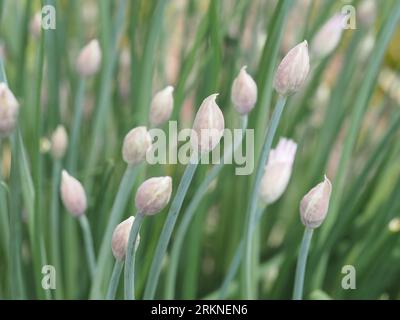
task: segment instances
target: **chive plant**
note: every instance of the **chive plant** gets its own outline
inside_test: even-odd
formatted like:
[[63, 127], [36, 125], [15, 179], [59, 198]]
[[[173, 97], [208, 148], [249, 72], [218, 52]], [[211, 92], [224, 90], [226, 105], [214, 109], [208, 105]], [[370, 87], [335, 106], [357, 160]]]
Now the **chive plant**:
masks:
[[[350, 11], [344, 15], [341, 4], [333, 1], [214, 1], [191, 0], [178, 4], [173, 1], [118, 0], [88, 1], [2, 0], [0, 4], [0, 299], [151, 299], [155, 298], [344, 299], [399, 299], [399, 256], [398, 223], [400, 99], [399, 94], [399, 39], [400, 5], [398, 1], [357, 0], [345, 2]], [[148, 127], [166, 129], [168, 120], [177, 122], [177, 129], [185, 129], [195, 117], [190, 145], [193, 155], [185, 168], [183, 163], [146, 164], [146, 153], [158, 143]], [[209, 169], [199, 162], [218, 145], [224, 128], [234, 128], [239, 114], [242, 128], [254, 129], [254, 149], [248, 137], [237, 142], [253, 169], [250, 175], [238, 176], [223, 160]], [[167, 214], [149, 217], [135, 196], [147, 180], [167, 176], [172, 178], [172, 196], [166, 207]], [[357, 290], [342, 290], [340, 269], [351, 263], [357, 270]], [[296, 162], [276, 162], [279, 149], [290, 141], [297, 141]], [[44, 265], [55, 267], [55, 290], [44, 290]], [[51, 27], [52, 11], [40, 12], [46, 4], [56, 8], [55, 29]], [[324, 173], [332, 179], [332, 196], [328, 179], [317, 185]], [[213, 128], [217, 134], [201, 136], [201, 130]], [[254, 82], [246, 70], [255, 71]], [[178, 151], [185, 141], [177, 141]], [[199, 111], [196, 104], [204, 99]], [[298, 219], [299, 202], [301, 225]]]

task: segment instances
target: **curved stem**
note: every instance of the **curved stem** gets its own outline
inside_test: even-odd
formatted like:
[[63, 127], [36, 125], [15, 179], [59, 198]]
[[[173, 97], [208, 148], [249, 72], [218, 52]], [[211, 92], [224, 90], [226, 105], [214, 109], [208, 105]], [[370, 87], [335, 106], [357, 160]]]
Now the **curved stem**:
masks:
[[161, 270], [162, 262], [164, 257], [176, 222], [185, 197], [197, 167], [198, 163], [198, 159], [192, 159], [187, 166], [180, 182], [179, 186], [168, 213], [167, 218], [157, 245], [156, 251], [154, 256], [149, 274], [149, 278], [147, 282], [144, 295], [144, 299], [153, 299], [157, 286]]
[[89, 266], [89, 270], [92, 280], [95, 272], [96, 264], [95, 254], [94, 251], [93, 240], [91, 232], [89, 223], [86, 215], [84, 214], [79, 217], [79, 221], [83, 232], [85, 247], [87, 258], [87, 259]]
[[100, 250], [98, 254], [98, 262], [96, 267], [94, 281], [93, 281], [90, 294], [90, 299], [99, 299], [103, 297], [106, 289], [107, 270], [106, 266], [112, 255], [110, 249], [110, 245], [114, 229], [122, 218], [124, 211], [134, 185], [139, 169], [137, 166], [128, 166], [120, 183], [118, 191], [113, 204], [107, 225], [101, 244]]
[[[228, 292], [229, 287], [235, 276], [239, 268], [241, 260], [242, 260], [244, 248], [244, 238], [242, 238], [236, 250], [235, 254], [231, 263], [228, 270], [226, 277], [225, 277], [221, 287], [219, 295], [219, 299], [225, 299], [226, 296]], [[264, 206], [259, 206], [258, 209], [257, 214], [257, 218], [255, 222], [252, 226], [251, 232], [252, 234], [254, 230], [262, 216], [265, 208]]]
[[114, 300], [116, 295], [121, 274], [124, 264], [124, 260], [120, 261], [116, 259], [114, 266], [110, 281], [109, 286], [106, 297], [107, 300]]
[[295, 282], [293, 294], [293, 300], [301, 300], [303, 295], [303, 291], [304, 279], [306, 265], [309, 248], [313, 232], [313, 229], [305, 228], [305, 230], [302, 241], [298, 260], [296, 270]]
[[139, 232], [144, 216], [140, 211], [136, 216], [130, 231], [127, 250], [126, 252], [125, 263], [124, 281], [125, 299], [131, 300], [135, 300], [135, 284], [134, 286], [135, 268], [136, 246], [135, 246], [138, 236]]
[[234, 153], [242, 143], [248, 123], [248, 115], [241, 116], [241, 124], [242, 134], [241, 139], [235, 142], [233, 146], [231, 145], [221, 158], [219, 163], [213, 166], [212, 168], [198, 188], [194, 196], [183, 215], [183, 219], [178, 228], [171, 253], [170, 262], [166, 279], [166, 284], [165, 293], [166, 299], [173, 299], [175, 295], [175, 287], [179, 258], [185, 236], [192, 220], [195, 216], [196, 210], [202, 199], [207, 192], [208, 188], [211, 183], [218, 175], [221, 171], [226, 161], [226, 159], [232, 155], [232, 150]]
[[259, 161], [253, 186], [250, 194], [250, 198], [245, 229], [245, 255], [243, 271], [244, 294], [246, 299], [254, 299], [256, 295], [251, 281], [252, 276], [252, 263], [253, 237], [251, 231], [252, 224], [256, 218], [257, 201], [265, 164], [267, 160], [278, 125], [286, 102], [286, 97], [279, 96], [277, 103], [274, 110], [270, 124], [267, 131]]

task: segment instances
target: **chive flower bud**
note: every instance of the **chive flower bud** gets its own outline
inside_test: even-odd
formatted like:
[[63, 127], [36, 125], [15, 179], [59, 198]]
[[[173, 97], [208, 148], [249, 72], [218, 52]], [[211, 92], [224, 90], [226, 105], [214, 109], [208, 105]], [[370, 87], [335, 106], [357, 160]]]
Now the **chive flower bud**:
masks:
[[168, 86], [155, 94], [152, 100], [150, 110], [150, 123], [154, 126], [160, 126], [170, 119], [172, 113], [174, 100], [173, 99], [173, 93], [174, 89], [172, 86]]
[[9, 135], [13, 131], [16, 126], [18, 117], [19, 109], [19, 104], [14, 95], [8, 87], [6, 83], [2, 82], [0, 85], [0, 137]]
[[297, 148], [297, 144], [293, 141], [285, 138], [280, 138], [279, 142], [276, 148], [271, 150], [269, 156], [261, 182], [260, 193], [260, 197], [263, 202], [268, 205], [273, 203], [279, 199], [287, 188], [292, 172], [293, 165]]
[[[112, 237], [112, 251], [115, 259], [119, 261], [123, 261], [125, 257], [128, 245], [129, 237], [132, 226], [135, 219], [132, 215], [129, 218], [125, 220], [118, 224], [114, 230]], [[135, 245], [135, 250], [137, 250], [140, 242], [140, 236], [138, 235]]]
[[99, 43], [97, 39], [92, 39], [86, 46], [82, 48], [81, 52], [80, 52], [76, 61], [76, 68], [79, 74], [83, 77], [91, 76], [95, 74], [99, 70], [101, 62], [102, 55]]
[[376, 18], [376, 13], [377, 11], [376, 4], [375, 0], [363, 0], [358, 7], [357, 12], [358, 18], [363, 26], [368, 27], [370, 27], [374, 22]]
[[308, 228], [314, 229], [318, 227], [322, 224], [326, 217], [328, 211], [331, 192], [332, 188], [330, 180], [325, 176], [324, 181], [320, 183], [309, 191], [303, 198], [300, 204], [300, 215], [302, 223]]
[[40, 37], [41, 30], [42, 26], [42, 15], [41, 11], [37, 12], [36, 12], [31, 19], [29, 26], [29, 30], [32, 36], [36, 39]]
[[64, 126], [60, 125], [59, 125], [53, 133], [51, 139], [51, 152], [54, 159], [62, 159], [64, 156], [66, 152], [68, 144], [68, 136]]
[[87, 200], [85, 191], [81, 183], [76, 179], [70, 175], [68, 173], [65, 169], [62, 172], [61, 188], [60, 186], [61, 196], [64, 205], [71, 214], [76, 217], [83, 215], [86, 210], [87, 206]]
[[145, 160], [147, 152], [151, 149], [152, 143], [152, 139], [150, 134], [145, 126], [141, 126], [133, 129], [127, 134], [124, 140], [122, 151], [123, 158], [126, 163], [130, 165], [135, 165]]
[[257, 85], [253, 79], [246, 71], [247, 66], [243, 66], [238, 75], [233, 82], [231, 92], [231, 99], [237, 112], [242, 115], [249, 113], [254, 107], [256, 103], [257, 99]]
[[203, 101], [195, 117], [190, 141], [192, 146], [194, 150], [198, 152], [203, 153], [209, 152], [213, 150], [219, 142], [223, 134], [224, 126], [224, 117], [221, 110], [216, 103], [216, 98], [218, 94], [212, 94]]
[[169, 202], [171, 196], [172, 190], [172, 181], [171, 177], [168, 176], [164, 177], [157, 177], [151, 178], [143, 182], [138, 189], [136, 194], [135, 201], [136, 207], [139, 212], [144, 215], [153, 215], [159, 212], [165, 208]]
[[316, 57], [321, 59], [327, 56], [332, 53], [339, 43], [341, 39], [343, 31], [344, 25], [344, 15], [338, 14], [330, 18], [320, 29], [314, 37], [311, 43], [311, 48], [312, 54]]
[[275, 75], [274, 84], [274, 88], [280, 95], [285, 96], [298, 92], [304, 84], [308, 75], [310, 67], [308, 49], [308, 44], [306, 40], [292, 48], [283, 59], [279, 65]]

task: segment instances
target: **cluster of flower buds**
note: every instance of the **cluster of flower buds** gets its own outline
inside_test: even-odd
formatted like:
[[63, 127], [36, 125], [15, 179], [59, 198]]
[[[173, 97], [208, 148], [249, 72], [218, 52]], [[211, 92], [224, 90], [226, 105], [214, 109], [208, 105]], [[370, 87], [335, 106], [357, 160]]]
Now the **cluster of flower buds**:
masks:
[[[118, 224], [114, 230], [112, 237], [112, 251], [114, 256], [117, 261], [123, 261], [125, 257], [129, 239], [131, 229], [135, 219], [132, 215], [129, 218], [125, 220]], [[135, 245], [135, 250], [137, 250], [140, 242], [140, 235], [138, 235]]]
[[51, 137], [51, 153], [54, 159], [58, 159], [58, 160], [63, 158], [66, 152], [68, 144], [68, 136], [65, 127], [61, 125], [59, 125], [53, 133]]
[[146, 127], [142, 126], [133, 129], [126, 135], [123, 144], [122, 153], [124, 161], [129, 165], [135, 165], [145, 160], [147, 152], [151, 149], [152, 145], [152, 140], [151, 136]]
[[16, 126], [19, 112], [19, 104], [14, 95], [8, 87], [6, 83], [2, 82], [0, 85], [0, 137], [9, 135], [13, 131]]
[[313, 188], [305, 195], [301, 201], [300, 206], [300, 215], [302, 223], [308, 228], [312, 229], [317, 228], [322, 224], [325, 219], [328, 212], [331, 193], [332, 187], [330, 180], [325, 176], [324, 181], [320, 183]]
[[212, 94], [203, 101], [198, 111], [194, 120], [190, 141], [194, 151], [200, 153], [200, 154], [209, 152], [213, 150], [219, 142], [223, 134], [224, 128], [225, 127], [223, 114], [216, 102], [216, 98], [219, 94]]
[[286, 189], [290, 179], [297, 148], [297, 144], [293, 141], [285, 138], [280, 138], [279, 142], [276, 148], [271, 150], [269, 156], [261, 182], [260, 193], [260, 197], [263, 202], [268, 205], [271, 204], [280, 198]]
[[82, 49], [77, 58], [76, 63], [76, 68], [78, 72], [82, 77], [86, 77], [91, 76], [98, 72], [101, 64], [102, 55], [98, 39], [93, 39], [84, 47]]
[[241, 69], [238, 75], [234, 80], [232, 85], [231, 94], [231, 99], [237, 112], [241, 115], [248, 114], [254, 107], [257, 101], [257, 86], [255, 82], [251, 76], [246, 72], [246, 66], [241, 68]]
[[81, 183], [76, 179], [70, 175], [68, 173], [65, 169], [62, 172], [62, 177], [60, 190], [63, 203], [66, 208], [73, 216], [78, 217], [84, 214], [87, 208], [87, 200], [85, 191]]
[[174, 102], [173, 97], [173, 93], [174, 89], [172, 86], [168, 86], [155, 94], [152, 100], [150, 108], [150, 121], [151, 125], [156, 127], [160, 126], [169, 120], [171, 116]]
[[287, 96], [297, 92], [302, 88], [306, 81], [310, 68], [308, 48], [308, 44], [307, 41], [303, 41], [303, 42], [297, 45], [288, 52], [279, 65], [275, 76], [274, 83], [274, 87], [277, 92], [282, 96]]

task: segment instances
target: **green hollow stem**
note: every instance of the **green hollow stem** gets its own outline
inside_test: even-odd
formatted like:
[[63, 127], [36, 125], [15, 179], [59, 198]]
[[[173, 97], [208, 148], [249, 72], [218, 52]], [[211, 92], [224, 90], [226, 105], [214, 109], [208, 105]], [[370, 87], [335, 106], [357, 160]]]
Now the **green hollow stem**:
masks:
[[130, 196], [139, 170], [139, 166], [128, 166], [121, 181], [113, 204], [107, 225], [101, 244], [100, 250], [98, 254], [98, 263], [96, 267], [94, 279], [96, 280], [92, 284], [90, 295], [91, 299], [98, 299], [103, 297], [104, 287], [107, 277], [107, 263], [111, 257], [110, 245], [113, 231], [122, 218], [127, 203]]
[[19, 188], [20, 183], [18, 165], [18, 161], [19, 157], [18, 152], [19, 148], [18, 143], [17, 133], [13, 133], [11, 137], [12, 157], [10, 177], [10, 233], [13, 237], [13, 241], [9, 241], [11, 258], [10, 259], [11, 287], [12, 299], [20, 299], [24, 298], [23, 280], [22, 271], [22, 261], [21, 257], [22, 249], [22, 219], [20, 207]]
[[279, 96], [277, 103], [274, 110], [270, 124], [268, 128], [259, 160], [255, 178], [250, 195], [250, 199], [245, 229], [245, 255], [243, 271], [243, 286], [245, 298], [249, 299], [253, 299], [256, 297], [255, 288], [252, 287], [252, 262], [253, 242], [252, 225], [255, 223], [259, 190], [265, 166], [279, 122], [286, 102], [286, 97]]
[[303, 295], [303, 291], [305, 271], [307, 259], [308, 254], [312, 236], [313, 234], [313, 229], [305, 228], [305, 230], [302, 241], [298, 260], [296, 270], [295, 281], [293, 295], [293, 300], [302, 300]]
[[6, 262], [9, 257], [9, 241], [10, 237], [9, 222], [8, 210], [7, 197], [7, 193], [5, 188], [3, 184], [2, 161], [3, 159], [2, 138], [0, 138], [0, 183], [3, 185], [0, 185], [0, 220], [1, 244], [3, 247]]
[[106, 300], [115, 300], [116, 294], [117, 291], [120, 278], [124, 264], [124, 260], [118, 261], [120, 260], [116, 260], [114, 266], [109, 285], [106, 297]]
[[94, 249], [93, 240], [90, 227], [89, 222], [86, 215], [84, 214], [79, 217], [79, 221], [82, 229], [84, 239], [85, 249], [86, 252], [90, 275], [92, 279], [93, 279], [95, 272], [96, 265], [96, 261]]
[[[239, 268], [243, 256], [244, 246], [244, 238], [242, 238], [235, 252], [234, 256], [230, 265], [227, 273], [221, 286], [219, 295], [219, 299], [225, 299], [228, 293], [228, 290], [233, 280], [236, 275]], [[251, 228], [251, 233], [253, 233], [258, 223], [262, 216], [266, 206], [259, 206], [257, 210], [257, 218], [255, 222]]]
[[68, 169], [71, 174], [76, 174], [76, 169], [78, 158], [79, 145], [78, 144], [83, 113], [83, 106], [85, 91], [85, 82], [86, 82], [84, 77], [80, 77], [78, 83], [76, 95], [75, 100], [75, 107], [69, 144], [69, 151], [68, 155], [67, 164]]
[[135, 300], [135, 283], [134, 285], [135, 271], [136, 243], [143, 220], [144, 216], [140, 211], [136, 216], [130, 231], [127, 250], [126, 252], [125, 261], [124, 283], [125, 297], [126, 300]]
[[242, 134], [241, 138], [228, 148], [218, 164], [214, 165], [213, 167], [202, 182], [196, 192], [194, 196], [184, 213], [182, 221], [179, 225], [171, 252], [170, 263], [166, 279], [166, 287], [165, 295], [167, 299], [173, 299], [175, 295], [175, 286], [178, 267], [179, 258], [185, 236], [192, 220], [201, 201], [207, 192], [208, 188], [211, 183], [218, 175], [221, 171], [227, 159], [232, 155], [232, 151], [235, 152], [242, 143], [248, 123], [248, 115], [241, 116], [241, 124]]
[[147, 281], [144, 295], [144, 299], [150, 300], [154, 298], [155, 293], [161, 271], [162, 261], [164, 257], [176, 222], [185, 197], [195, 172], [198, 165], [198, 159], [192, 158], [186, 168], [177, 190], [177, 192], [174, 198], [168, 213], [167, 218], [157, 245], [156, 251], [150, 269], [148, 281]]
[[60, 159], [55, 159], [53, 167], [52, 178], [52, 189], [50, 209], [51, 211], [50, 215], [51, 225], [50, 231], [51, 247], [51, 253], [50, 257], [57, 271], [56, 276], [57, 274], [57, 287], [55, 291], [55, 299], [62, 299], [63, 297], [62, 272], [62, 267], [60, 251], [61, 250], [60, 239], [60, 228], [59, 195], [59, 188], [62, 164]]

